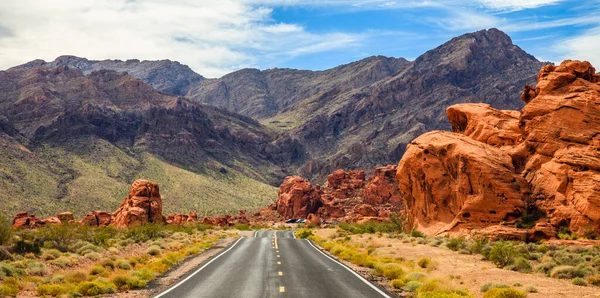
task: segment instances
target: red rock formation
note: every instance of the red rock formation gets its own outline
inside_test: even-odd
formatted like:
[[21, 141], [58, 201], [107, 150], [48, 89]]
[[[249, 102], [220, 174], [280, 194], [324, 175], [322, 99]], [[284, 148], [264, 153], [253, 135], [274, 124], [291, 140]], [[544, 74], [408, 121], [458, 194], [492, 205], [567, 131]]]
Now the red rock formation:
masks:
[[[521, 96], [527, 105], [520, 111], [500, 111], [483, 104], [461, 104], [448, 108], [448, 116], [455, 133], [441, 132], [430, 132], [414, 140], [409, 146], [398, 167], [397, 179], [408, 211], [417, 220], [419, 227], [430, 234], [449, 233], [466, 233], [486, 231], [499, 237], [536, 240], [555, 237], [557, 228], [564, 227], [581, 234], [586, 230], [600, 231], [600, 150], [600, 77], [589, 63], [566, 60], [558, 66], [548, 65], [541, 68], [536, 88], [526, 86]], [[519, 230], [509, 225], [526, 209], [543, 211], [547, 217], [530, 230]], [[510, 226], [493, 226], [503, 220]]]
[[312, 188], [312, 187], [309, 181], [303, 178], [296, 176], [290, 176], [285, 178], [284, 182], [280, 186], [277, 204], [277, 211], [286, 218], [305, 218], [310, 213], [315, 213], [319, 207], [320, 191]]
[[503, 221], [515, 221], [525, 210], [524, 198], [528, 193], [528, 186], [525, 180], [515, 173], [510, 156], [501, 150], [463, 135], [444, 131], [434, 131], [420, 136], [410, 144], [398, 167], [397, 177], [407, 211], [416, 221], [423, 232], [436, 235], [453, 229], [478, 228], [492, 224], [498, 224]]
[[57, 215], [58, 219], [63, 223], [73, 222], [75, 221], [73, 213], [69, 212], [62, 212]]
[[95, 212], [90, 212], [79, 222], [82, 224], [92, 226], [104, 227], [110, 225], [112, 220], [112, 216], [110, 213], [103, 211], [93, 211]]
[[19, 229], [35, 228], [43, 226], [45, 223], [36, 216], [34, 215], [36, 214], [31, 214], [31, 215], [26, 212], [21, 212], [17, 214], [13, 218], [12, 222], [11, 227]]
[[189, 223], [197, 223], [198, 221], [198, 216], [196, 212], [191, 212], [188, 214], [187, 221]]
[[384, 204], [388, 203], [396, 205], [401, 204], [402, 201], [397, 182], [396, 183], [395, 177], [397, 169], [396, 165], [389, 165], [385, 167], [376, 168], [372, 176], [364, 187], [364, 194], [363, 196], [365, 204], [376, 205]]
[[43, 223], [47, 225], [48, 224], [53, 224], [60, 225], [61, 223], [60, 219], [57, 217], [50, 217], [43, 220], [42, 221]]
[[132, 185], [130, 189], [129, 196], [125, 198], [118, 210], [114, 214], [114, 219], [113, 224], [117, 227], [126, 227], [134, 225], [142, 225], [148, 223], [163, 223], [166, 221], [162, 213], [162, 201], [160, 195], [158, 183], [151, 182], [146, 180], [136, 180]]
[[307, 180], [296, 176], [286, 178], [280, 189], [280, 193], [277, 203], [277, 211], [286, 218], [305, 218], [311, 213], [322, 219], [350, 221], [356, 221], [364, 217], [388, 216], [393, 212], [399, 211], [401, 199], [399, 194], [397, 182], [395, 180], [395, 166], [392, 165], [376, 169], [373, 176], [366, 180], [364, 171], [357, 170], [346, 172], [342, 170], [337, 170], [330, 174], [324, 187], [317, 185], [313, 188]]
[[318, 216], [312, 213], [311, 213], [307, 216], [306, 220], [306, 224], [309, 225], [313, 225], [320, 226], [321, 224], [321, 218]]

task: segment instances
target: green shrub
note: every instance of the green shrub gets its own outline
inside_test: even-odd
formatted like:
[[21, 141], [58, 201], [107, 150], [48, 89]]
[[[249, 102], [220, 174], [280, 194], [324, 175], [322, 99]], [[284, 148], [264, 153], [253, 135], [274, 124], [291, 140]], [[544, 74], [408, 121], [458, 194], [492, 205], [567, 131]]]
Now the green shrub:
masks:
[[398, 264], [394, 263], [379, 263], [374, 266], [375, 268], [374, 272], [376, 275], [383, 276], [389, 279], [397, 279], [402, 277], [406, 273], [405, 272], [402, 267]]
[[405, 284], [403, 280], [401, 279], [393, 279], [392, 281], [391, 279], [390, 285], [392, 288], [399, 289], [405, 286]]
[[486, 237], [484, 236], [478, 236], [473, 238], [473, 241], [469, 248], [470, 251], [475, 254], [479, 254], [483, 251], [484, 247], [488, 244], [488, 241]]
[[110, 284], [98, 280], [91, 282], [81, 282], [77, 288], [77, 291], [83, 295], [92, 296], [97, 296], [97, 295], [113, 293], [116, 291], [114, 284]]
[[522, 257], [516, 257], [514, 261], [513, 270], [520, 272], [527, 273], [531, 272], [532, 270], [532, 266], [529, 261]]
[[12, 248], [13, 253], [21, 254], [32, 253], [36, 255], [40, 254], [41, 249], [41, 245], [37, 242], [32, 241], [23, 239], [18, 239], [14, 244]]
[[12, 230], [10, 226], [10, 220], [2, 213], [0, 213], [0, 246], [6, 244], [12, 237]]
[[50, 261], [49, 262], [49, 263], [57, 266], [63, 268], [72, 266], [73, 264], [72, 260], [70, 258], [63, 256], [62, 256]]
[[494, 243], [489, 253], [489, 258], [493, 263], [499, 267], [503, 267], [508, 265], [512, 263], [517, 253], [514, 246], [513, 242], [503, 240], [499, 240]]
[[532, 286], [529, 286], [527, 287], [523, 290], [527, 293], [538, 293], [538, 289], [536, 287]]
[[420, 287], [423, 285], [421, 282], [417, 281], [409, 281], [403, 288], [405, 291], [414, 292]]
[[236, 229], [242, 231], [248, 231], [250, 230], [250, 226], [248, 224], [244, 224], [240, 223], [235, 226]]
[[508, 285], [496, 283], [494, 282], [489, 282], [484, 284], [483, 284], [480, 289], [482, 292], [486, 292], [491, 289], [500, 288], [508, 288]]
[[483, 298], [525, 298], [526, 294], [523, 292], [519, 290], [512, 288], [495, 288], [488, 290], [483, 296]]
[[466, 291], [456, 290], [439, 290], [424, 292], [420, 292], [420, 288], [418, 291], [419, 291], [417, 298], [458, 298], [473, 297], [473, 295]]
[[551, 270], [550, 275], [551, 277], [556, 278], [565, 279], [569, 279], [577, 277], [584, 277], [588, 275], [592, 274], [593, 270], [584, 266], [577, 266], [577, 267], [566, 265], [562, 265], [556, 267]]
[[102, 257], [103, 256], [99, 253], [95, 252], [90, 252], [86, 254], [85, 253], [85, 257], [91, 260], [92, 260], [96, 261], [101, 259]]
[[405, 278], [404, 276], [405, 280], [422, 280], [426, 278], [427, 276], [428, 275], [422, 272], [411, 272], [407, 274], [406, 273]]
[[104, 259], [104, 260], [100, 262], [100, 265], [105, 268], [110, 270], [114, 270], [116, 266], [115, 261], [111, 259]]
[[0, 295], [7, 296], [17, 296], [17, 295], [19, 291], [19, 284], [18, 280], [14, 277], [5, 277], [0, 286]]
[[52, 284], [40, 284], [36, 289], [36, 290], [39, 295], [48, 295], [58, 297], [62, 295], [67, 294], [69, 293], [71, 289], [66, 285]]
[[596, 286], [600, 286], [600, 275], [596, 275], [592, 276], [588, 276], [586, 280], [587, 280], [587, 283]]
[[431, 265], [432, 261], [430, 258], [423, 257], [417, 261], [418, 266], [422, 268], [427, 268]]
[[586, 280], [580, 277], [576, 277], [578, 278], [571, 279], [573, 280], [571, 281], [573, 285], [580, 286], [587, 286], [587, 284]]
[[90, 275], [100, 275], [106, 272], [105, 268], [97, 265], [97, 266], [92, 267], [90, 270]]
[[159, 256], [161, 253], [161, 248], [158, 246], [152, 245], [154, 246], [150, 246], [147, 250], [147, 254], [151, 255], [152, 256]]
[[296, 237], [302, 239], [309, 238], [307, 237], [313, 236], [312, 230], [308, 229], [299, 229], [296, 233]]
[[112, 277], [111, 282], [115, 284], [118, 289], [123, 290], [142, 288], [145, 287], [146, 283], [145, 281], [135, 276], [123, 275], [117, 275], [117, 276]]
[[129, 261], [125, 260], [121, 260], [117, 261], [117, 266], [119, 269], [126, 270], [131, 270], [132, 268], [132, 267]]
[[66, 274], [65, 280], [70, 283], [79, 283], [87, 280], [87, 275], [85, 272], [79, 271], [72, 271]]
[[553, 261], [548, 261], [550, 262], [545, 262], [540, 264], [536, 266], [535, 271], [538, 272], [543, 273], [547, 275], [550, 275], [550, 271], [559, 264]]
[[464, 237], [460, 237], [458, 238], [451, 238], [446, 245], [447, 247], [453, 251], [457, 251], [466, 247], [466, 240]]
[[55, 249], [50, 249], [48, 250], [44, 250], [41, 256], [42, 259], [48, 261], [56, 259], [60, 257], [61, 256], [61, 252], [59, 250]]

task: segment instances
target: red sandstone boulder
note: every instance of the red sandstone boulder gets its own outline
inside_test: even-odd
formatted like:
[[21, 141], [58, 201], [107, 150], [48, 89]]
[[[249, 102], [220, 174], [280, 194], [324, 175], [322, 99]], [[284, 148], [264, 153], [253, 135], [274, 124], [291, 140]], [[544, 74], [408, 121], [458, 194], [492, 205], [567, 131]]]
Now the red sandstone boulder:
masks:
[[132, 185], [130, 189], [129, 196], [125, 198], [118, 210], [114, 214], [114, 220], [113, 224], [117, 227], [126, 227], [136, 225], [142, 225], [148, 223], [163, 223], [166, 221], [162, 213], [162, 201], [160, 195], [158, 183], [151, 182], [146, 180], [136, 180]]
[[57, 215], [58, 219], [63, 223], [74, 222], [75, 219], [74, 218], [73, 213], [69, 212], [62, 212]]
[[372, 176], [364, 187], [363, 200], [364, 204], [379, 205], [388, 203], [396, 205], [401, 205], [401, 197], [397, 182], [395, 178], [397, 169], [396, 165], [387, 165], [389, 166], [376, 168]]
[[359, 205], [356, 209], [359, 215], [360, 214], [361, 216], [370, 217], [376, 217], [378, 216], [378, 212], [370, 205], [364, 204], [360, 205]]
[[13, 219], [11, 225], [11, 227], [19, 229], [23, 229], [42, 227], [45, 223], [34, 214], [31, 214], [31, 215], [26, 212], [21, 212], [17, 214], [16, 214]]
[[103, 227], [107, 226], [111, 223], [112, 219], [112, 215], [110, 213], [103, 211], [93, 211], [95, 212], [90, 212], [79, 222], [82, 224], [92, 226]]
[[50, 224], [60, 225], [61, 223], [60, 219], [57, 217], [50, 217], [43, 220], [42, 221], [45, 225]]
[[209, 225], [214, 225], [216, 224], [215, 220], [211, 217], [205, 216], [201, 221], [202, 224]]
[[280, 186], [277, 204], [277, 212], [286, 218], [305, 218], [310, 213], [315, 213], [319, 206], [320, 191], [313, 189], [309, 181], [303, 178], [296, 176], [290, 176], [285, 178], [284, 182]]
[[523, 213], [529, 189], [525, 180], [516, 173], [510, 156], [502, 150], [460, 134], [442, 131], [432, 131], [421, 136], [410, 143], [397, 169], [397, 177], [406, 211], [414, 218], [419, 230], [432, 235], [436, 235], [458, 230], [489, 226], [504, 221], [514, 221]]
[[196, 212], [190, 212], [187, 217], [187, 222], [190, 223], [197, 223], [198, 221], [198, 216]]

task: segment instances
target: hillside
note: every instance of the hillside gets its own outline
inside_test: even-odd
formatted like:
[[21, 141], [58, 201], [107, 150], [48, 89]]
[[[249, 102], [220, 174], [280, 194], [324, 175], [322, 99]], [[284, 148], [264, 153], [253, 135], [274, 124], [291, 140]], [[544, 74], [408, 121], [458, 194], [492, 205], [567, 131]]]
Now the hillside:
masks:
[[215, 213], [262, 206], [276, 199], [276, 189], [266, 184], [278, 182], [285, 173], [271, 161], [277, 156], [267, 151], [278, 152], [271, 132], [253, 120], [227, 111], [159, 93], [149, 86], [127, 75], [104, 70], [85, 75], [80, 70], [61, 66], [56, 68], [38, 68], [0, 72], [0, 109], [4, 114], [0, 120], [1, 135], [0, 162], [1, 179], [0, 208], [9, 214], [24, 210], [46, 215], [62, 210], [73, 210], [79, 214], [92, 209], [115, 209], [125, 194], [122, 190], [136, 178], [145, 178], [160, 181], [171, 212], [186, 212], [193, 208], [200, 213]]

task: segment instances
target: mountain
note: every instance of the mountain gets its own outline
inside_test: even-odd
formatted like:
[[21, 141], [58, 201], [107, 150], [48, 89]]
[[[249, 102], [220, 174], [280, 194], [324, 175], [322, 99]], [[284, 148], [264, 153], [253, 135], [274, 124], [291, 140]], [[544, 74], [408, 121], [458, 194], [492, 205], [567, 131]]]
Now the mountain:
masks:
[[408, 143], [417, 136], [429, 130], [441, 129], [450, 130], [449, 126], [445, 120], [445, 108], [456, 103], [477, 102], [487, 103], [499, 109], [521, 109], [523, 104], [518, 97], [524, 84], [535, 84], [537, 72], [544, 64], [512, 43], [510, 37], [496, 29], [489, 29], [459, 36], [425, 53], [393, 75], [366, 86], [345, 91], [323, 90], [318, 95], [298, 101], [295, 105], [280, 111], [276, 116], [261, 120], [265, 124], [270, 125], [284, 121], [289, 121], [295, 124], [280, 138], [296, 140], [306, 148], [307, 152], [297, 171], [299, 175], [322, 181], [326, 174], [336, 169], [366, 169], [393, 163], [400, 159]]
[[[232, 111], [258, 119], [262, 119], [274, 116], [301, 101], [311, 98], [320, 97], [362, 88], [380, 80], [392, 76], [411, 64], [403, 58], [398, 59], [380, 56], [376, 56], [323, 71], [315, 71], [288, 69], [270, 69], [263, 71], [256, 69], [243, 69], [226, 75], [219, 79], [209, 79], [201, 81], [188, 92], [187, 97], [206, 103], [225, 108]], [[274, 126], [287, 127], [285, 121]]]
[[108, 60], [98, 61], [90, 60], [73, 56], [60, 56], [52, 62], [47, 62], [43, 60], [35, 60], [19, 66], [14, 67], [8, 70], [17, 70], [30, 69], [37, 67], [54, 68], [60, 66], [67, 66], [80, 69], [85, 75], [97, 70], [113, 70], [119, 72], [126, 72], [133, 77], [143, 81], [153, 87], [157, 90], [170, 95], [185, 95], [191, 87], [204, 80], [204, 77], [196, 73], [187, 66], [174, 61], [167, 60], [153, 61], [142, 61], [135, 59], [125, 61], [117, 60]]
[[0, 209], [10, 213], [24, 210], [50, 216], [60, 210], [73, 210], [80, 216], [85, 212], [94, 209], [114, 210], [126, 194], [127, 185], [139, 177], [161, 182], [162, 191], [173, 212], [187, 212], [192, 209], [208, 214], [263, 206], [275, 200], [276, 189], [268, 184], [277, 184], [285, 174], [273, 160], [285, 160], [276, 153], [284, 150], [271, 143], [275, 137], [271, 131], [250, 118], [183, 98], [166, 95], [124, 73], [106, 70], [95, 71], [85, 75], [81, 70], [63, 65], [55, 68], [40, 67], [0, 71], [0, 196]]

